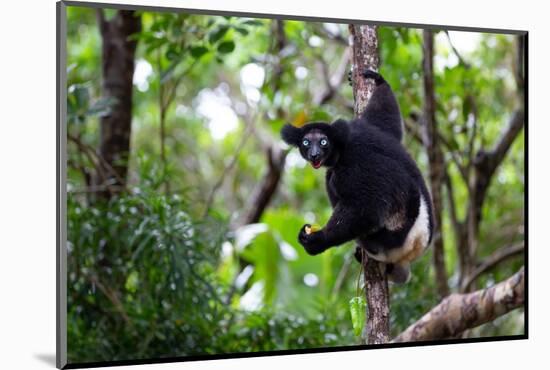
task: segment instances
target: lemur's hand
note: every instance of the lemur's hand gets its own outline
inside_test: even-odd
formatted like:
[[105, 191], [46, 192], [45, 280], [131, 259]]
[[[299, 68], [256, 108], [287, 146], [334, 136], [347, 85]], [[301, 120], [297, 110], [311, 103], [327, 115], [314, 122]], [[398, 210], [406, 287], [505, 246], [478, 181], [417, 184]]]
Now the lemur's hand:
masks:
[[321, 244], [324, 239], [324, 234], [322, 230], [315, 232], [313, 230], [314, 228], [309, 224], [305, 224], [301, 229], [298, 236], [298, 239], [308, 254], [312, 255], [316, 255], [324, 251], [325, 249]]

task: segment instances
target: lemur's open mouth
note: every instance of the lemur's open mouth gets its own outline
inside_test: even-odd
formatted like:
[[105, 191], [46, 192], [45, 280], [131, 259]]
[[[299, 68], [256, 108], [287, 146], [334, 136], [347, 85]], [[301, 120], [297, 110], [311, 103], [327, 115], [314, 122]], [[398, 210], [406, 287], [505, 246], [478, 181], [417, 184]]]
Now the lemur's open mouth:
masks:
[[317, 160], [319, 161], [313, 161], [311, 162], [312, 166], [316, 169], [320, 168], [322, 164], [322, 160]]

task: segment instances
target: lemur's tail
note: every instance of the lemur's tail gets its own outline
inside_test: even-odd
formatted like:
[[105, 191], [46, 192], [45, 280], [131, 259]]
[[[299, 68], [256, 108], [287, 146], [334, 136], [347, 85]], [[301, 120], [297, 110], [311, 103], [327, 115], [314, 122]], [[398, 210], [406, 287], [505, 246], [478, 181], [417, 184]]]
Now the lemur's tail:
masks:
[[389, 134], [401, 142], [403, 134], [403, 126], [398, 103], [392, 91], [390, 86], [380, 74], [374, 71], [368, 69], [363, 72], [363, 77], [375, 80], [376, 87], [366, 107], [362, 116], [367, 123], [377, 127], [383, 132]]
[[375, 82], [377, 86], [382, 84], [386, 83], [385, 79], [378, 73], [372, 70], [371, 70], [368, 69], [363, 72], [363, 77], [373, 79]]

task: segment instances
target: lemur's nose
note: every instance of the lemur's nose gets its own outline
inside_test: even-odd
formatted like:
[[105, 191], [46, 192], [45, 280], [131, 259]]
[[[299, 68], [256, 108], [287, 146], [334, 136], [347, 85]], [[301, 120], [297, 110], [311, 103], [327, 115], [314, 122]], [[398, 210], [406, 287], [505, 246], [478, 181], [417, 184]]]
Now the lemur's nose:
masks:
[[316, 160], [320, 157], [320, 154], [318, 153], [312, 153], [310, 156], [311, 160], [315, 161]]

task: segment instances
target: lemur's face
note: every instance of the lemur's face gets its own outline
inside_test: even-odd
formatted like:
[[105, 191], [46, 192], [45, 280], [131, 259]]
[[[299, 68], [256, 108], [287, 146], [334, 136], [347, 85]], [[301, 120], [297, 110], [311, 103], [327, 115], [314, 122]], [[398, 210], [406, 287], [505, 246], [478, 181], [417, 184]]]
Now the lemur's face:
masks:
[[304, 159], [310, 162], [312, 166], [316, 169], [320, 168], [326, 160], [330, 157], [332, 150], [332, 144], [327, 135], [320, 130], [314, 129], [307, 132], [303, 137], [299, 145], [300, 152]]

